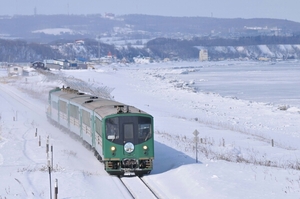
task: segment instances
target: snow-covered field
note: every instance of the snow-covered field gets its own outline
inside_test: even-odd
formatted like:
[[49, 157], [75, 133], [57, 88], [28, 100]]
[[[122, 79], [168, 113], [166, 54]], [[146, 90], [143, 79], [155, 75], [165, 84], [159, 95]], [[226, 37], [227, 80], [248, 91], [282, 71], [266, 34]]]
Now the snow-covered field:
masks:
[[[59, 198], [131, 198], [115, 177], [111, 177], [103, 171], [103, 165], [80, 143], [47, 122], [45, 114], [47, 99], [47, 91], [54, 86], [62, 86], [62, 80], [77, 81], [79, 86], [86, 85], [95, 90], [104, 86], [115, 100], [133, 105], [152, 114], [155, 119], [155, 156], [154, 169], [150, 175], [144, 177], [150, 186], [158, 192], [161, 198], [296, 198], [300, 198], [300, 144], [300, 63], [296, 61], [272, 63], [223, 61], [225, 62], [184, 62], [137, 65], [121, 65], [99, 66], [94, 70], [66, 71], [53, 71], [58, 74], [57, 79], [50, 79], [43, 76], [15, 77], [7, 78], [5, 69], [1, 70], [0, 141], [0, 198], [49, 198], [49, 174], [47, 168], [46, 144], [47, 136], [54, 149], [52, 180], [52, 190], [56, 179], [58, 179], [59, 189]], [[197, 159], [194, 135], [196, 129], [199, 133]], [[41, 146], [37, 143], [41, 135]]]

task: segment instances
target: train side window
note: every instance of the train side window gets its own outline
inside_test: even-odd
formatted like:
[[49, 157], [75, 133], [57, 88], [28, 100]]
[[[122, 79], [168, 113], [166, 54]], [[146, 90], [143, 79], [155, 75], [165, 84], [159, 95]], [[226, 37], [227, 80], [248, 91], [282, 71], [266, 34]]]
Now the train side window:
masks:
[[92, 125], [89, 123], [91, 123], [90, 118], [90, 113], [89, 112], [82, 109], [82, 120], [83, 124], [84, 124], [89, 127]]
[[64, 113], [67, 114], [67, 102], [60, 100], [59, 101], [58, 105], [59, 103], [59, 111]]
[[72, 104], [70, 104], [69, 107], [69, 111], [70, 117], [72, 117], [78, 120], [79, 118], [79, 110], [78, 106], [76, 106]]
[[54, 101], [52, 101], [52, 107], [57, 110], [58, 110], [58, 103]]
[[97, 117], [96, 116], [95, 123], [95, 130], [97, 134], [99, 134], [100, 137], [102, 137], [102, 128], [101, 130], [102, 125], [102, 121]]
[[109, 118], [108, 120], [107, 118], [106, 125], [106, 133], [107, 139], [112, 139], [112, 140], [120, 138], [119, 137], [119, 131], [118, 118]]

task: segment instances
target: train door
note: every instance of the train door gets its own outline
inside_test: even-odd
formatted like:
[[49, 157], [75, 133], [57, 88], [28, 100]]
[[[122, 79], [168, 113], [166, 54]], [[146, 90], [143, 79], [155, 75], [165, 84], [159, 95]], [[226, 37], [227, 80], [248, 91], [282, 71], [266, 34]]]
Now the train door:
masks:
[[119, 124], [121, 129], [120, 130], [122, 135], [123, 143], [124, 148], [123, 146], [124, 152], [123, 150], [124, 155], [129, 156], [127, 155], [132, 156], [135, 154], [134, 147], [137, 142], [137, 135], [136, 137], [137, 131], [137, 126], [138, 118], [136, 117], [120, 117], [120, 124]]

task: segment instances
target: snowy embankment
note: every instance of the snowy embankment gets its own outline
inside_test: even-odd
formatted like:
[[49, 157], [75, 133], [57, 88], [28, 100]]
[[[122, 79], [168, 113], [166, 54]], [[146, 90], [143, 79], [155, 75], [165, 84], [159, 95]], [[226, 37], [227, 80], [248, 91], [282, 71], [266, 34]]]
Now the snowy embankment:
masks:
[[[195, 67], [211, 67], [211, 63], [194, 63], [173, 63], [167, 64], [132, 65], [128, 66], [121, 65], [100, 67], [92, 71], [63, 71], [64, 77], [77, 78], [96, 88], [104, 86], [116, 100], [133, 105], [152, 114], [155, 119], [155, 160], [153, 172], [144, 178], [151, 186], [160, 192], [163, 198], [296, 198], [300, 195], [299, 148], [300, 122], [299, 106], [290, 105], [285, 106], [270, 102], [256, 101], [223, 96], [215, 92], [203, 92], [193, 88], [194, 84], [211, 81], [205, 72], [195, 77]], [[68, 185], [66, 189], [80, 196], [93, 196], [90, 191], [99, 189], [98, 184], [106, 184], [106, 177], [96, 171], [89, 161], [97, 161], [90, 154], [85, 162], [81, 161], [79, 156], [72, 158], [72, 161], [63, 159], [62, 167], [68, 169], [57, 172], [58, 176], [63, 179], [71, 173], [70, 168], [78, 163], [90, 171], [88, 177], [78, 179], [84, 187], [90, 187], [83, 193], [78, 193], [75, 186]], [[61, 86], [62, 82], [49, 82], [47, 78], [35, 77], [8, 82], [37, 98], [36, 91], [40, 92], [43, 103], [39, 102], [44, 109], [47, 96], [46, 90], [53, 85]], [[198, 156], [198, 164], [195, 158], [195, 145], [193, 132], [197, 129], [199, 131]], [[57, 135], [51, 136], [54, 142], [59, 142], [54, 145], [64, 145], [63, 139]], [[226, 62], [219, 62], [216, 67], [227, 66], [233, 64], [237, 65], [246, 63]], [[63, 150], [72, 151], [80, 145], [72, 143]], [[6, 130], [2, 132], [2, 137], [9, 136], [9, 128], [6, 126]], [[6, 196], [4, 190], [0, 190], [0, 195]], [[46, 189], [38, 187], [35, 192]], [[15, 170], [7, 166], [14, 175]], [[31, 187], [32, 181], [25, 186]], [[74, 173], [78, 173], [78, 169], [74, 168]], [[80, 182], [76, 181], [76, 185], [80, 187]], [[84, 149], [77, 149], [77, 154]], [[241, 85], [240, 90], [247, 89]], [[6, 164], [4, 159], [1, 166]], [[28, 171], [21, 174], [28, 175]], [[180, 74], [185, 74], [184, 79]], [[9, 186], [14, 186], [12, 181]], [[246, 81], [240, 78], [240, 82]], [[12, 178], [6, 175], [7, 179]], [[265, 77], [266, 82], [269, 77]], [[289, 81], [287, 76], [285, 81]]]

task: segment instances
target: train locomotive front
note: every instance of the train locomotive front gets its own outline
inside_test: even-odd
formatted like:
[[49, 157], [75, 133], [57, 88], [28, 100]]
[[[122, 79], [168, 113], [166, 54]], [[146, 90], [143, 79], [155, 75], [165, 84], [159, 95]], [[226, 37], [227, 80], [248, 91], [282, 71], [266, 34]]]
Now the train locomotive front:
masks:
[[135, 107], [126, 105], [115, 101], [97, 97], [68, 88], [57, 88], [49, 91], [49, 107], [47, 111], [47, 115], [50, 120], [56, 124], [77, 135], [94, 150], [95, 154], [104, 164], [105, 170], [109, 173], [115, 175], [140, 175], [149, 174], [153, 168], [154, 152], [153, 117], [149, 114], [140, 110]]
[[152, 169], [153, 165], [153, 159], [154, 155], [153, 146], [153, 118], [148, 115], [139, 113], [130, 113], [129, 107], [117, 106], [118, 112], [116, 115], [111, 115], [104, 120], [105, 126], [105, 136], [106, 134], [104, 145], [105, 151], [104, 155], [105, 169], [110, 173], [120, 175], [141, 175], [150, 173]]

